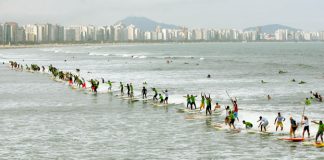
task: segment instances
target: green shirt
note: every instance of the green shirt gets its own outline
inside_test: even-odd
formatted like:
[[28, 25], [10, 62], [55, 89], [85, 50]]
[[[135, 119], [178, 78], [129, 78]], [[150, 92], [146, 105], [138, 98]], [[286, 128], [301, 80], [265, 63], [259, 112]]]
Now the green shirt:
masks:
[[191, 99], [190, 96], [187, 96], [187, 102], [190, 103], [191, 102], [190, 99]]
[[246, 127], [253, 127], [252, 123], [248, 122], [245, 122]]
[[202, 95], [201, 103], [204, 103], [205, 101], [205, 97], [203, 96]]
[[324, 124], [320, 125], [319, 126], [318, 132], [322, 133], [324, 130]]
[[207, 105], [210, 105], [211, 107], [211, 102], [210, 98], [207, 98], [206, 101]]
[[193, 96], [190, 97], [192, 103], [196, 102], [195, 101], [195, 97]]
[[305, 101], [306, 106], [307, 105], [311, 105], [311, 101], [309, 99]]
[[230, 115], [231, 120], [232, 119], [236, 119], [235, 118], [233, 111]]

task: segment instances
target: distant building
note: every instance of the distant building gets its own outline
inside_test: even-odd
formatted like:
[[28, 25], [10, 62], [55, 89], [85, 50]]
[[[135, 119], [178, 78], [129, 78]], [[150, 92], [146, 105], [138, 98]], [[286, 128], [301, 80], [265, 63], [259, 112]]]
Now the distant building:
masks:
[[25, 41], [28, 42], [36, 42], [37, 40], [37, 27], [36, 25], [32, 25], [28, 24], [30, 25], [26, 25], [24, 26], [25, 32]]
[[2, 24], [0, 24], [0, 44], [4, 44], [4, 25]]

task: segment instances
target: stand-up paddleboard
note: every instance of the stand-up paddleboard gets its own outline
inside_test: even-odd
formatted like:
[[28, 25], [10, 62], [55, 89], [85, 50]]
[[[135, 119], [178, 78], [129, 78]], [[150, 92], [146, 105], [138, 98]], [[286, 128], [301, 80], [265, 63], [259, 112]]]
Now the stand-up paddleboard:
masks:
[[305, 140], [304, 138], [300, 137], [296, 138], [287, 137], [283, 138], [278, 138], [281, 140], [289, 141], [294, 142], [301, 142]]
[[313, 145], [314, 146], [319, 148], [324, 147], [324, 143], [318, 143], [314, 142]]

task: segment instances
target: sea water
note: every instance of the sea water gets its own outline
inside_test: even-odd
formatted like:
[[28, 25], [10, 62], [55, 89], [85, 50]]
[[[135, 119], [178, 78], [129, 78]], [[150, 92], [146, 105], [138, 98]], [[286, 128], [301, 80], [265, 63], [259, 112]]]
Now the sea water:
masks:
[[[277, 135], [272, 136], [242, 132], [234, 133], [228, 130], [218, 130], [213, 127], [215, 123], [223, 123], [225, 112], [209, 117], [199, 114], [182, 113], [178, 110], [186, 107], [186, 94], [197, 95], [197, 106], [198, 108], [201, 93], [211, 94], [213, 105], [217, 102], [224, 108], [231, 103], [227, 94], [238, 99], [240, 120], [236, 126], [243, 128], [241, 120], [251, 121], [254, 125], [253, 130], [257, 130], [259, 116], [266, 117], [270, 123], [269, 132], [275, 132], [274, 119], [279, 111], [286, 118], [284, 132], [289, 133], [289, 116], [300, 122], [304, 107], [304, 99], [310, 96], [310, 90], [324, 94], [324, 43], [170, 43], [168, 44], [109, 44], [42, 48], [8, 49], [0, 50], [0, 62], [16, 61], [22, 64], [38, 64], [46, 67], [51, 64], [61, 70], [76, 73], [76, 68], [80, 69], [80, 76], [86, 79], [113, 80], [113, 93], [107, 93], [108, 84], [99, 84], [99, 94], [93, 95], [79, 89], [72, 89], [65, 84], [53, 81], [51, 76], [46, 74], [23, 72], [11, 70], [7, 64], [1, 66], [0, 104], [1, 114], [1, 144], [0, 154], [5, 158], [38, 159], [56, 158], [61, 159], [188, 159], [258, 159], [262, 158], [299, 159], [320, 159], [324, 157], [323, 150], [298, 143], [279, 141]], [[152, 96], [151, 86], [157, 88], [160, 93], [166, 88], [169, 92], [169, 101], [172, 105], [165, 107], [158, 107], [142, 102], [132, 102], [114, 97], [118, 93], [120, 81], [134, 84], [135, 96], [139, 96], [144, 82]], [[314, 100], [312, 106], [306, 106], [305, 113], [311, 120], [323, 120], [324, 105]], [[317, 132], [317, 125], [311, 124], [312, 137]], [[301, 129], [297, 129], [297, 135], [301, 136]], [[280, 75], [279, 70], [288, 72]], [[273, 97], [269, 102], [267, 95]], [[297, 84], [304, 80], [306, 84]], [[209, 73], [212, 78], [206, 78]], [[297, 82], [290, 82], [293, 78]], [[261, 80], [268, 82], [263, 84]]]

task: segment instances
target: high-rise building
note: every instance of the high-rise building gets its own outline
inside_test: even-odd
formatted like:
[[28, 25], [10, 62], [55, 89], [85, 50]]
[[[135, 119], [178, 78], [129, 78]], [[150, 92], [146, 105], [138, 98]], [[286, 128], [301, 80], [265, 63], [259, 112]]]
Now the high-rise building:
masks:
[[16, 43], [21, 43], [25, 42], [25, 29], [22, 27], [18, 27], [16, 33]]
[[39, 24], [37, 26], [37, 42], [40, 43], [47, 42], [45, 41], [46, 39], [45, 25]]
[[4, 39], [3, 40], [5, 44], [9, 44], [17, 42], [16, 41], [16, 36], [18, 25], [16, 22], [7, 22], [4, 24], [3, 31], [4, 36], [3, 34]]
[[64, 34], [65, 36], [64, 41], [71, 42], [72, 42], [76, 40], [76, 32], [75, 28], [65, 28], [64, 31], [65, 33]]
[[0, 44], [3, 44], [4, 40], [3, 42], [4, 36], [3, 38], [4, 34], [4, 25], [2, 24], [0, 24]]
[[135, 26], [133, 25], [129, 25], [127, 28], [127, 41], [134, 41], [135, 39]]
[[30, 25], [26, 25], [24, 26], [25, 32], [25, 41], [28, 42], [36, 42], [37, 40], [37, 27], [36, 25], [32, 25], [28, 24]]

